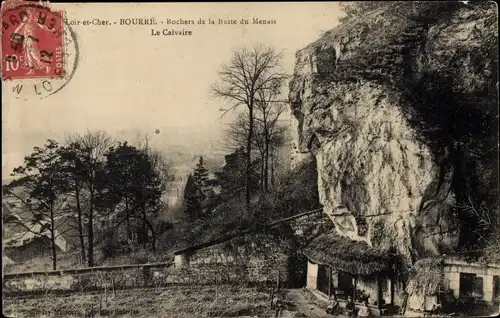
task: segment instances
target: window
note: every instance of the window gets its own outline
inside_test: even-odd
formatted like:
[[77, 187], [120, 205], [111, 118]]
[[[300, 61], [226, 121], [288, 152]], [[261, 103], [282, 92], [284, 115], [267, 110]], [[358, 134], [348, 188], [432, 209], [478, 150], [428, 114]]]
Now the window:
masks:
[[472, 292], [473, 279], [475, 275], [471, 274], [461, 273], [460, 276], [460, 296], [462, 297], [467, 296], [471, 296]]
[[483, 278], [475, 275], [477, 274], [464, 273], [460, 273], [460, 297], [483, 297]]
[[500, 276], [493, 276], [493, 298], [496, 299], [500, 299]]

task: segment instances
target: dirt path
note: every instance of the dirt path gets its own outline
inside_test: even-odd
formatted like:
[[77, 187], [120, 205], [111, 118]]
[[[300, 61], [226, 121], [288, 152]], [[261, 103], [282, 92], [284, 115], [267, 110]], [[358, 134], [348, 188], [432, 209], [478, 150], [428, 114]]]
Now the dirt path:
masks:
[[281, 317], [306, 317], [319, 318], [334, 317], [325, 313], [325, 308], [318, 305], [311, 299], [307, 292], [300, 289], [292, 289], [288, 291], [286, 296], [287, 310], [282, 313]]

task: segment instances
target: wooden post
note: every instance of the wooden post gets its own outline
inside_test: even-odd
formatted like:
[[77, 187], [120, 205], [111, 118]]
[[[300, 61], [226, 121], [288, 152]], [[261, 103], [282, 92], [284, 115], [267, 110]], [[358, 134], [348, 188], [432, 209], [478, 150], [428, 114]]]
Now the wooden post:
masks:
[[271, 301], [271, 309], [273, 309], [274, 292], [274, 289], [271, 289], [270, 297]]
[[111, 278], [112, 288], [113, 298], [117, 297], [116, 296], [115, 292], [114, 277]]
[[216, 293], [216, 297], [215, 297], [217, 300], [218, 296], [218, 289], [217, 278], [217, 274], [215, 274], [215, 281]]
[[394, 304], [394, 282], [392, 278], [389, 278], [388, 282], [388, 286], [390, 291], [390, 303], [393, 304]]
[[101, 316], [102, 302], [102, 292], [100, 292], [99, 295], [99, 316]]
[[277, 275], [277, 291], [279, 291], [280, 287], [280, 273], [278, 270]]
[[328, 294], [329, 298], [331, 296], [331, 292], [332, 278], [332, 270], [330, 266], [327, 268], [329, 269], [328, 286]]
[[382, 286], [386, 284], [385, 283], [384, 277], [382, 274], [382, 279], [378, 272], [376, 275], [377, 288], [376, 299], [375, 299], [377, 303], [377, 308], [380, 308], [380, 304], [382, 299], [383, 299], [383, 293]]
[[356, 302], [356, 298], [357, 294], [356, 296], [357, 288], [357, 275], [352, 276], [354, 277], [354, 284], [353, 297], [353, 301]]

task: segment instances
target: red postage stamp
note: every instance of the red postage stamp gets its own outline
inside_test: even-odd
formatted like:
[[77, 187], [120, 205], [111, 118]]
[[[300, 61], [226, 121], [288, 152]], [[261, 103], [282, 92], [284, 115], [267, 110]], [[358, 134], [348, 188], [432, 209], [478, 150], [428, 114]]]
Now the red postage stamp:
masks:
[[64, 24], [63, 11], [51, 11], [46, 6], [26, 4], [6, 9], [2, 7], [2, 79], [42, 78], [59, 78], [65, 75], [64, 65]]

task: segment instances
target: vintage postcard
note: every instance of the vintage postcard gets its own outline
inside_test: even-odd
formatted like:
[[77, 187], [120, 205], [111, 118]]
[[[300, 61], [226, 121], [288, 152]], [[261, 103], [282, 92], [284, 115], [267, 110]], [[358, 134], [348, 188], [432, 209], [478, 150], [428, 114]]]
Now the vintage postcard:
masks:
[[279, 317], [390, 316], [489, 316], [500, 312], [500, 219], [498, 187], [499, 142], [498, 133], [498, 7], [490, 1], [238, 2], [212, 3], [98, 3], [9, 0], [2, 2], [1, 61], [2, 99], [2, 266], [3, 314], [7, 317]]

